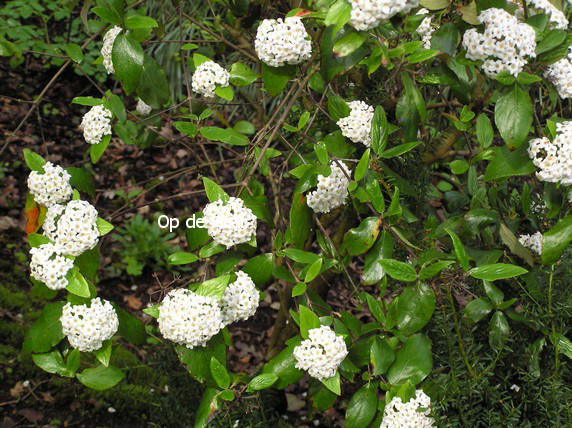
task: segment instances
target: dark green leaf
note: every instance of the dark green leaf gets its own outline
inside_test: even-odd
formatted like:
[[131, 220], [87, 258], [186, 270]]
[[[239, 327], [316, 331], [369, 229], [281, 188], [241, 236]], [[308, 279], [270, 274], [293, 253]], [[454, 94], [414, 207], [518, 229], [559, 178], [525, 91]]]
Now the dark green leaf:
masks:
[[96, 390], [105, 390], [113, 387], [123, 379], [125, 375], [120, 369], [112, 366], [107, 367], [102, 364], [94, 368], [89, 368], [76, 375], [80, 382], [89, 388]]

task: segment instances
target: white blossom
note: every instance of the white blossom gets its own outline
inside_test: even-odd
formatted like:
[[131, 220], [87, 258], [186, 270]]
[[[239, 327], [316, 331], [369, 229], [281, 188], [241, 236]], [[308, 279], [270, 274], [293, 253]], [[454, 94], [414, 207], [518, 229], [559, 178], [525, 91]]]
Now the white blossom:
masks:
[[321, 213], [328, 212], [344, 204], [348, 194], [349, 179], [350, 173], [346, 166], [342, 161], [340, 163], [344, 169], [340, 168], [337, 163], [332, 161], [330, 164], [331, 172], [329, 176], [318, 175], [318, 181], [317, 190], [311, 192], [307, 194], [307, 205], [316, 212]]
[[348, 103], [350, 110], [349, 116], [339, 119], [337, 123], [343, 135], [355, 143], [361, 143], [368, 147], [371, 145], [371, 126], [374, 114], [374, 108], [362, 101], [353, 101]]
[[560, 97], [564, 99], [568, 98], [572, 98], [572, 48], [570, 48], [567, 56], [548, 66], [546, 71], [545, 76], [556, 88]]
[[83, 352], [89, 352], [94, 351], [100, 348], [105, 340], [111, 339], [118, 329], [119, 323], [117, 315], [111, 303], [96, 297], [87, 305], [72, 305], [68, 302], [63, 308], [62, 314], [60, 318], [63, 332], [66, 336], [71, 346], [78, 349]]
[[72, 200], [66, 205], [55, 204], [48, 208], [43, 226], [45, 235], [52, 240], [61, 252], [68, 255], [78, 256], [84, 252], [95, 247], [98, 242], [99, 232], [96, 221], [98, 217], [97, 211], [92, 205], [85, 201], [77, 200]]
[[48, 243], [30, 249], [31, 259], [30, 265], [31, 271], [31, 276], [38, 281], [42, 282], [49, 288], [53, 290], [57, 290], [66, 288], [68, 284], [66, 277], [67, 273], [73, 268], [74, 264], [73, 260], [64, 256], [61, 250], [56, 246], [50, 243]]
[[238, 244], [248, 242], [256, 232], [257, 220], [250, 208], [246, 207], [244, 203], [241, 199], [234, 197], [230, 197], [229, 201], [225, 203], [221, 199], [206, 205], [203, 211], [203, 221], [208, 233], [217, 244], [222, 244], [228, 248]]
[[28, 187], [36, 202], [47, 207], [57, 203], [67, 202], [72, 196], [73, 190], [70, 184], [70, 174], [60, 166], [54, 165], [50, 162], [46, 162], [43, 166], [44, 174], [34, 171], [31, 172], [28, 178]]
[[224, 327], [220, 307], [217, 301], [213, 298], [199, 295], [187, 289], [180, 288], [173, 290], [168, 293], [159, 307], [158, 323], [161, 334], [167, 339], [189, 348], [205, 346], [208, 341]]
[[139, 99], [136, 106], [136, 110], [140, 115], [145, 116], [149, 115], [152, 112], [153, 108], [145, 103], [142, 99]]
[[548, 0], [526, 0], [526, 3], [530, 6], [529, 11], [530, 15], [534, 15], [536, 13], [544, 13], [549, 17], [549, 22], [553, 24], [552, 27], [556, 29], [567, 29], [569, 23], [565, 16], [563, 12], [559, 10]]
[[404, 403], [399, 397], [393, 397], [391, 401], [385, 405], [384, 416], [380, 428], [403, 428], [407, 427], [416, 428], [430, 428], [436, 426], [433, 418], [430, 414], [431, 399], [421, 390], [417, 390], [415, 398], [411, 398], [408, 402]]
[[534, 164], [538, 169], [536, 174], [538, 178], [543, 181], [557, 183], [559, 182], [564, 185], [572, 185], [572, 121], [555, 124], [557, 134], [552, 143], [547, 137], [532, 139], [529, 143], [528, 153]]
[[255, 42], [255, 49], [260, 60], [272, 67], [279, 67], [288, 64], [298, 64], [309, 59], [312, 51], [311, 41], [300, 17], [288, 17], [283, 20], [266, 19], [258, 26]]
[[223, 321], [225, 325], [241, 320], [245, 320], [254, 315], [259, 304], [259, 293], [253, 281], [248, 274], [240, 271], [236, 273], [237, 277], [236, 281], [228, 285], [221, 300], [221, 308]]
[[406, 13], [418, 6], [418, 0], [349, 0], [352, 10], [351, 9], [350, 24], [355, 28], [361, 31], [376, 28], [382, 21], [386, 21], [398, 13]]
[[112, 50], [114, 42], [116, 38], [122, 30], [122, 28], [118, 26], [113, 26], [105, 35], [103, 39], [103, 46], [101, 50], [101, 54], [103, 58], [103, 64], [106, 69], [108, 74], [114, 73], [115, 71], [112, 60]]
[[97, 144], [101, 142], [104, 136], [112, 134], [111, 124], [112, 114], [108, 109], [100, 105], [92, 107], [84, 116], [80, 125], [83, 131], [84, 138], [88, 144]]
[[518, 75], [527, 63], [528, 58], [534, 58], [536, 45], [534, 28], [526, 24], [519, 23], [516, 17], [511, 15], [503, 9], [491, 8], [479, 13], [478, 20], [485, 25], [485, 32], [479, 33], [475, 28], [467, 30], [463, 37], [463, 45], [466, 50], [466, 58], [473, 60], [483, 60], [482, 68], [489, 77], [494, 77], [504, 70], [515, 76]]
[[542, 246], [544, 237], [541, 232], [538, 231], [532, 235], [524, 234], [519, 236], [518, 240], [523, 246], [528, 248], [532, 250], [535, 254], [541, 255], [542, 251]]
[[[431, 42], [432, 36], [435, 30], [431, 24], [432, 20], [432, 16], [426, 16], [422, 21], [415, 31], [419, 34], [422, 40], [425, 49], [431, 49]], [[417, 15], [422, 15], [430, 13], [427, 9], [423, 8], [417, 12]]]
[[192, 76], [192, 87], [193, 91], [210, 98], [214, 97], [217, 86], [222, 87], [226, 87], [229, 85], [230, 73], [214, 61], [206, 61], [198, 66]]
[[320, 326], [319, 328], [315, 328], [308, 331], [309, 339], [302, 341], [302, 343], [294, 348], [293, 354], [296, 360], [295, 367], [307, 371], [309, 375], [319, 380], [330, 378], [335, 375], [338, 367], [346, 357], [348, 353], [346, 345], [342, 337], [336, 335], [334, 331], [328, 326]]

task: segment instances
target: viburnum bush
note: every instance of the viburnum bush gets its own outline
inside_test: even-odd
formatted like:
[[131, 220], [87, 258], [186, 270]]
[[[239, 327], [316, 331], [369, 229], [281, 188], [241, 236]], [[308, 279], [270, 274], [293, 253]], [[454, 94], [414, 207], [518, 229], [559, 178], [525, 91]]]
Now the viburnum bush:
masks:
[[[95, 297], [101, 237], [113, 228], [85, 198], [94, 198], [93, 185], [85, 169], [53, 164], [27, 149], [23, 154], [31, 171], [26, 206], [34, 292], [51, 300], [29, 332], [24, 347], [43, 370], [72, 378], [95, 390], [111, 388], [123, 379], [124, 371], [110, 363], [118, 339], [142, 346], [148, 334], [170, 343], [191, 376], [207, 386], [194, 423], [203, 427], [223, 403], [266, 388], [284, 389], [304, 379], [311, 405], [319, 412], [334, 406], [345, 412], [345, 427], [425, 427], [447, 425], [455, 412], [451, 396], [462, 393], [443, 387], [446, 378], [460, 376], [476, 388], [496, 371], [498, 361], [518, 348], [512, 363], [533, 379], [552, 378], [570, 382], [570, 325], [557, 312], [570, 313], [570, 277], [562, 258], [572, 240], [572, 113], [569, 100], [572, 77], [568, 5], [560, 2], [513, 0], [325, 0], [294, 2], [213, 1], [208, 24], [189, 16], [182, 1], [169, 16], [147, 16], [143, 1], [101, 0], [83, 3], [90, 24], [85, 43], [101, 45], [99, 63], [119, 85], [102, 90], [101, 97], [78, 96], [69, 102], [87, 107], [81, 123], [88, 162], [104, 162], [111, 139], [129, 145], [162, 137], [168, 128], [195, 154], [208, 143], [218, 146], [219, 162], [201, 178], [208, 201], [200, 215], [204, 226], [186, 230], [188, 250], [168, 256], [170, 265], [187, 265], [188, 285], [169, 290], [137, 318], [115, 304]], [[235, 322], [257, 317], [258, 304], [271, 284], [278, 293], [280, 305], [268, 343], [266, 363], [246, 373], [235, 373], [226, 360]], [[153, 45], [176, 42], [185, 91], [175, 100], [170, 90], [170, 78], [152, 54]], [[164, 39], [167, 24], [195, 27], [194, 41]], [[516, 422], [490, 421], [491, 426], [529, 426], [525, 410], [519, 409]], [[493, 380], [506, 392], [518, 384], [517, 374]], [[82, 46], [68, 47], [69, 64], [82, 62]], [[233, 180], [222, 182], [215, 171], [235, 164]], [[200, 283], [192, 271], [201, 264], [210, 277]], [[14, 55], [18, 47], [3, 40], [1, 54]], [[569, 413], [556, 415], [563, 427], [572, 421]], [[484, 426], [456, 415], [467, 426]], [[439, 330], [449, 318], [455, 328]]]

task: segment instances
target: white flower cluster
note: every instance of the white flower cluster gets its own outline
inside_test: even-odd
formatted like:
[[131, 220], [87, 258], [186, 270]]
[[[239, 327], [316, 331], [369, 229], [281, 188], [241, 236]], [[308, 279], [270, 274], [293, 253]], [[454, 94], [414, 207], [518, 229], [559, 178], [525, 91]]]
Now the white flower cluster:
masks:
[[407, 427], [416, 428], [430, 428], [436, 426], [433, 419], [430, 415], [430, 411], [431, 399], [421, 390], [417, 390], [415, 397], [405, 403], [398, 397], [394, 397], [390, 402], [386, 404], [384, 411], [384, 416], [380, 428], [403, 428]]
[[112, 114], [108, 109], [100, 105], [92, 107], [83, 117], [81, 124], [83, 131], [84, 138], [88, 144], [99, 144], [104, 136], [112, 134], [111, 124]]
[[272, 67], [279, 67], [288, 64], [298, 64], [309, 59], [312, 51], [311, 41], [300, 17], [288, 17], [283, 20], [266, 19], [258, 26], [255, 42], [255, 49], [260, 60]]
[[572, 98], [572, 48], [569, 48], [568, 55], [552, 64], [548, 67], [545, 73], [545, 77], [556, 87], [560, 97], [564, 99], [568, 98]]
[[96, 298], [90, 301], [90, 306], [85, 305], [76, 305], [72, 306], [69, 302], [64, 306], [60, 319], [63, 332], [66, 336], [71, 346], [78, 349], [83, 352], [89, 352], [97, 350], [101, 347], [104, 341], [111, 339], [117, 330], [119, 325], [118, 317], [113, 307], [110, 302]]
[[259, 304], [259, 293], [249, 275], [240, 271], [236, 273], [237, 280], [228, 285], [221, 300], [221, 304], [222, 318], [225, 325], [241, 320], [245, 320], [254, 315]]
[[525, 0], [527, 4], [531, 6], [532, 10], [528, 9], [532, 16], [536, 12], [540, 13], [544, 13], [548, 16], [550, 24], [551, 22], [554, 28], [559, 29], [567, 29], [569, 23], [565, 16], [563, 12], [559, 10], [548, 0]]
[[336, 162], [330, 162], [331, 174], [328, 176], [318, 175], [318, 181], [317, 190], [311, 192], [307, 194], [307, 205], [316, 212], [321, 213], [325, 213], [344, 204], [348, 194], [349, 179], [350, 173], [345, 164], [340, 162], [344, 169], [340, 168]]
[[406, 13], [418, 6], [418, 0], [349, 0], [352, 8], [351, 12], [350, 23], [353, 27], [360, 31], [369, 30], [377, 27], [381, 22], [389, 19], [399, 13]]
[[371, 126], [374, 114], [374, 108], [362, 101], [353, 101], [348, 103], [350, 110], [349, 116], [339, 119], [337, 123], [343, 135], [355, 143], [361, 143], [368, 147], [371, 145]]
[[159, 329], [164, 337], [178, 344], [183, 345], [189, 348], [205, 346], [208, 341], [224, 327], [220, 307], [215, 299], [199, 295], [187, 289], [180, 288], [170, 291], [166, 296], [160, 306], [158, 321]]
[[114, 73], [115, 71], [112, 60], [112, 50], [114, 42], [116, 38], [122, 30], [122, 28], [118, 26], [113, 26], [105, 35], [103, 39], [103, 45], [101, 50], [101, 54], [103, 58], [103, 64], [106, 69], [108, 74]]
[[519, 23], [516, 17], [511, 15], [503, 9], [491, 8], [479, 13], [478, 20], [485, 25], [485, 31], [481, 34], [475, 28], [467, 30], [463, 37], [463, 45], [467, 51], [466, 57], [472, 60], [482, 60], [485, 73], [490, 77], [494, 77], [502, 71], [506, 71], [515, 76], [519, 74], [527, 63], [527, 57], [535, 58], [535, 30], [527, 24]]
[[221, 87], [225, 87], [229, 85], [230, 73], [214, 61], [206, 61], [198, 66], [192, 76], [192, 90], [206, 97], [215, 97], [215, 91], [217, 86]]
[[228, 248], [238, 244], [248, 242], [256, 232], [257, 220], [251, 209], [247, 208], [241, 199], [234, 197], [230, 197], [229, 201], [225, 204], [221, 199], [206, 205], [203, 211], [203, 218], [205, 227], [208, 233], [217, 244], [222, 244]]
[[51, 239], [62, 253], [74, 256], [78, 256], [84, 252], [95, 247], [98, 242], [99, 232], [96, 221], [98, 217], [97, 211], [92, 205], [85, 201], [77, 200], [72, 200], [66, 205], [55, 204], [48, 208], [43, 226], [44, 232], [47, 237]]
[[[422, 39], [423, 45], [425, 49], [430, 49], [432, 36], [435, 30], [431, 25], [432, 20], [432, 16], [426, 16], [417, 28], [416, 31]], [[417, 15], [424, 15], [429, 13], [428, 9], [422, 8], [417, 13]]]
[[55, 290], [64, 289], [68, 284], [66, 277], [69, 270], [73, 268], [74, 262], [69, 258], [65, 257], [61, 250], [55, 245], [48, 243], [30, 249], [31, 259], [30, 265], [31, 271], [31, 276], [38, 281], [42, 282], [50, 289]]
[[557, 134], [552, 143], [547, 137], [532, 139], [529, 143], [528, 153], [535, 166], [539, 169], [536, 174], [539, 179], [543, 181], [556, 183], [559, 182], [564, 185], [572, 185], [572, 122], [556, 123]]
[[50, 162], [46, 162], [43, 167], [44, 172], [43, 174], [33, 171], [29, 175], [27, 183], [30, 192], [34, 197], [36, 203], [49, 207], [57, 203], [67, 202], [72, 196], [73, 190], [70, 184], [70, 174], [60, 166], [54, 165]]
[[529, 248], [535, 253], [539, 255], [542, 253], [543, 235], [542, 233], [538, 231], [532, 235], [525, 234], [521, 235], [518, 239], [521, 244], [525, 247]]
[[322, 326], [308, 331], [309, 339], [303, 341], [300, 345], [295, 347], [293, 353], [296, 360], [295, 368], [308, 371], [309, 375], [319, 380], [330, 378], [335, 375], [338, 367], [346, 357], [348, 353], [346, 345], [342, 337], [336, 335], [334, 331], [328, 326]]
[[142, 99], [139, 99], [136, 106], [136, 111], [141, 115], [146, 116], [150, 114], [152, 112], [153, 108], [145, 103]]

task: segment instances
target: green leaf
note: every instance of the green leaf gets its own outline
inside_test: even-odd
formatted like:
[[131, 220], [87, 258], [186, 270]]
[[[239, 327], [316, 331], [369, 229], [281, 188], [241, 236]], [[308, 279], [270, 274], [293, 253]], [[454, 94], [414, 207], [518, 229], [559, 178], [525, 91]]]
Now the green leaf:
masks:
[[297, 283], [293, 288], [291, 293], [292, 297], [296, 297], [301, 295], [305, 293], [307, 289], [307, 285], [304, 283]]
[[291, 65], [287, 65], [280, 67], [271, 67], [262, 62], [262, 77], [265, 89], [270, 95], [275, 96], [279, 94], [283, 91], [291, 77], [295, 74], [295, 67]]
[[328, 97], [327, 106], [328, 112], [331, 117], [333, 121], [337, 122], [341, 118], [349, 116], [350, 112], [349, 106], [343, 98], [337, 95], [332, 95]]
[[106, 149], [108, 146], [111, 140], [111, 135], [105, 135], [99, 143], [91, 145], [90, 150], [90, 155], [92, 163], [97, 163], [97, 162], [103, 154]]
[[312, 329], [319, 328], [320, 326], [320, 321], [317, 315], [313, 311], [302, 305], [301, 304], [299, 308], [300, 318], [300, 332], [303, 339], [308, 339], [308, 331]]
[[101, 347], [93, 352], [93, 353], [99, 362], [106, 367], [108, 367], [110, 361], [112, 348], [112, 344], [111, 340], [108, 340], [104, 341]]
[[89, 97], [76, 97], [72, 99], [71, 103], [80, 105], [89, 106], [93, 106], [102, 105], [103, 101], [99, 98]]
[[464, 271], [468, 271], [469, 266], [469, 262], [467, 254], [465, 249], [459, 237], [452, 231], [448, 229], [445, 229], [450, 236], [452, 240], [455, 253], [457, 259], [459, 263]]
[[227, 193], [216, 183], [212, 180], [206, 177], [202, 177], [203, 182], [205, 190], [207, 197], [211, 203], [221, 199], [226, 204], [230, 199]]
[[141, 46], [132, 34], [127, 34], [121, 33], [116, 38], [113, 45], [112, 54], [112, 60], [116, 76], [121, 83], [126, 94], [129, 95], [134, 92], [138, 85], [142, 74], [145, 55]]
[[177, 346], [177, 352], [180, 360], [185, 364], [190, 375], [195, 379], [201, 382], [206, 382], [209, 387], [213, 387], [217, 386], [211, 372], [211, 358], [216, 358], [221, 364], [225, 364], [226, 358], [227, 346], [224, 337], [224, 331], [219, 333], [208, 341], [205, 347], [194, 347], [192, 350], [184, 346]]
[[225, 389], [230, 386], [230, 377], [228, 372], [224, 366], [213, 356], [210, 361], [210, 370], [213, 377], [216, 383], [220, 388]]
[[66, 53], [73, 62], [80, 63], [83, 59], [83, 52], [81, 46], [77, 44], [73, 43], [69, 43], [65, 45], [64, 44], [64, 48]]
[[196, 413], [195, 420], [194, 428], [202, 428], [206, 427], [211, 417], [218, 408], [217, 403], [216, 397], [218, 393], [217, 389], [211, 388], [207, 388], [204, 393]]
[[478, 298], [471, 301], [464, 309], [464, 315], [469, 319], [474, 322], [478, 322], [488, 315], [494, 308], [489, 299], [487, 298]]
[[278, 380], [278, 376], [272, 373], [262, 374], [257, 376], [250, 381], [248, 385], [248, 389], [252, 391], [257, 391], [269, 388]]
[[477, 138], [480, 144], [483, 148], [487, 148], [491, 145], [493, 141], [494, 133], [490, 119], [486, 116], [487, 115], [483, 113], [478, 116], [476, 124], [476, 130]]
[[407, 97], [412, 101], [416, 108], [419, 114], [421, 121], [425, 121], [427, 116], [425, 102], [423, 97], [413, 81], [407, 72], [402, 72], [401, 75], [402, 80]]
[[374, 246], [369, 251], [365, 256], [363, 273], [362, 278], [363, 285], [372, 285], [382, 280], [385, 275], [385, 271], [379, 262], [380, 260], [387, 259], [391, 259], [393, 256], [394, 240], [392, 235], [386, 231], [382, 231]]
[[452, 172], [456, 175], [461, 175], [467, 172], [469, 168], [469, 163], [464, 160], [454, 160], [449, 164], [449, 168], [450, 166]]
[[237, 62], [232, 65], [230, 71], [230, 83], [235, 86], [246, 86], [251, 84], [259, 78], [259, 75], [254, 72], [250, 67], [242, 63]]
[[102, 364], [94, 368], [89, 368], [76, 375], [78, 380], [87, 387], [96, 390], [105, 390], [111, 388], [120, 382], [125, 376], [122, 370], [112, 366], [107, 367]]
[[198, 256], [192, 253], [184, 252], [179, 252], [169, 255], [169, 256], [167, 260], [170, 265], [176, 265], [189, 264], [194, 262], [198, 260]]
[[527, 175], [535, 172], [536, 170], [524, 146], [511, 152], [506, 146], [494, 148], [494, 157], [485, 170], [484, 181], [497, 180], [508, 177]]
[[438, 10], [443, 9], [449, 6], [451, 2], [450, 0], [422, 0], [418, 3], [425, 8], [432, 11], [434, 10]]
[[322, 165], [328, 165], [330, 161], [327, 148], [326, 143], [322, 141], [320, 141], [314, 145], [314, 150], [319, 161]]
[[24, 340], [23, 347], [24, 351], [29, 352], [48, 352], [51, 348], [59, 343], [65, 336], [62, 331], [62, 327], [60, 322], [60, 318], [65, 302], [54, 302], [46, 305], [42, 311], [39, 317], [27, 332]]
[[248, 261], [242, 268], [243, 272], [249, 275], [256, 285], [260, 287], [266, 284], [272, 277], [272, 272], [274, 265], [274, 255], [271, 253], [264, 253], [266, 254], [261, 254], [250, 259]]
[[207, 231], [205, 227], [198, 227], [196, 224], [199, 219], [202, 219], [203, 215], [202, 212], [195, 214], [195, 223], [194, 227], [186, 228], [186, 236], [187, 244], [190, 250], [193, 251], [199, 248], [205, 244], [210, 238]]
[[329, 390], [335, 394], [337, 395], [341, 395], [340, 375], [338, 371], [337, 370], [335, 375], [329, 378], [327, 378], [321, 379], [321, 383]]
[[200, 295], [207, 297], [211, 297], [218, 300], [224, 295], [225, 290], [229, 283], [232, 275], [225, 275], [219, 277], [213, 278], [209, 280], [202, 282], [196, 290], [195, 292]]
[[359, 389], [352, 397], [349, 402], [346, 412], [346, 428], [360, 428], [367, 427], [373, 419], [376, 413], [378, 405], [378, 401], [374, 385], [368, 384]]
[[26, 164], [31, 171], [35, 171], [40, 173], [44, 173], [43, 167], [46, 162], [42, 157], [29, 149], [25, 148], [23, 151], [24, 159]]
[[278, 377], [278, 381], [273, 385], [278, 389], [282, 389], [296, 382], [302, 378], [305, 373], [295, 367], [296, 361], [293, 354], [294, 347], [301, 343], [298, 339], [297, 343], [290, 343], [287, 347], [274, 357], [263, 367], [262, 374], [266, 374], [270, 373], [274, 374]]
[[74, 268], [70, 270], [66, 276], [67, 281], [68, 279], [68, 284], [65, 288], [71, 293], [77, 295], [81, 297], [87, 298], [91, 297], [89, 285], [83, 275], [79, 271], [76, 265]]
[[558, 350], [561, 353], [565, 355], [570, 359], [572, 359], [572, 342], [567, 338], [563, 335], [559, 333], [550, 334], [551, 341]]
[[150, 55], [145, 55], [142, 67], [141, 75], [139, 83], [137, 87], [137, 96], [154, 109], [159, 109], [168, 102], [170, 94], [169, 87], [164, 69]]
[[231, 86], [227, 86], [223, 87], [218, 85], [215, 89], [215, 94], [224, 99], [228, 101], [231, 101], [234, 97], [234, 92]]
[[535, 263], [532, 255], [529, 249], [525, 248], [518, 240], [518, 238], [514, 234], [505, 224], [501, 222], [500, 224], [499, 233], [501, 239], [505, 245], [507, 245], [511, 252], [524, 260], [531, 266]]
[[300, 193], [294, 193], [289, 215], [289, 226], [288, 230], [290, 239], [286, 241], [292, 243], [297, 248], [303, 248], [310, 235], [312, 228], [312, 210], [307, 206], [305, 195]]
[[419, 280], [425, 280], [433, 277], [439, 273], [444, 269], [454, 263], [454, 262], [450, 260], [444, 261], [439, 261], [435, 263], [420, 270], [419, 275]]
[[545, 265], [551, 265], [558, 261], [560, 257], [572, 240], [572, 215], [571, 215], [561, 219], [549, 230], [544, 235], [542, 250], [542, 260]]
[[310, 265], [308, 269], [304, 278], [305, 282], [310, 282], [316, 278], [320, 273], [322, 267], [323, 259], [320, 257]]
[[107, 99], [107, 103], [106, 104], [109, 108], [113, 114], [121, 123], [125, 123], [127, 116], [126, 112], [125, 107], [120, 97], [112, 93]]
[[365, 175], [369, 166], [370, 150], [368, 147], [364, 153], [358, 163], [354, 172], [354, 177], [355, 181], [360, 181]]
[[472, 269], [467, 273], [474, 278], [492, 281], [510, 278], [522, 275], [528, 272], [527, 270], [521, 267], [510, 264], [497, 263], [495, 264], [482, 265]]
[[29, 245], [33, 248], [38, 247], [43, 244], [52, 243], [52, 242], [49, 238], [44, 235], [42, 235], [35, 233], [33, 233], [28, 235], [28, 241]]
[[505, 316], [502, 312], [496, 311], [491, 320], [489, 328], [489, 343], [491, 347], [498, 352], [504, 345], [504, 344], [508, 338], [510, 332], [510, 328]]
[[35, 354], [31, 355], [34, 362], [38, 367], [49, 373], [55, 373], [66, 372], [68, 367], [64, 364], [63, 357], [58, 349], [48, 353]]
[[514, 85], [512, 88], [504, 92], [498, 99], [495, 105], [495, 123], [503, 139], [509, 148], [520, 147], [528, 135], [533, 119], [532, 105], [529, 94], [521, 89], [518, 85]]
[[325, 20], [324, 25], [329, 26], [334, 25], [334, 33], [344, 26], [350, 20], [351, 12], [351, 5], [347, 1], [343, 0], [338, 0], [328, 9]]
[[389, 276], [396, 280], [406, 282], [411, 282], [417, 280], [417, 274], [414, 268], [409, 264], [392, 259], [383, 259], [378, 261], [378, 262]]
[[397, 352], [395, 361], [389, 370], [387, 376], [390, 383], [394, 385], [402, 384], [408, 380], [415, 384], [419, 384], [430, 373], [433, 363], [429, 339], [425, 335], [418, 333], [408, 338], [402, 347]]
[[178, 131], [182, 133], [191, 137], [195, 137], [199, 129], [197, 125], [191, 122], [185, 121], [177, 121], [173, 123], [173, 124]]
[[114, 227], [111, 223], [110, 223], [100, 217], [98, 217], [96, 221], [96, 224], [101, 237], [102, 236], [105, 235], [115, 228]]
[[424, 49], [407, 56], [406, 60], [411, 64], [414, 64], [426, 61], [434, 57], [440, 53], [440, 51], [439, 50], [429, 49]]
[[96, 196], [95, 195], [95, 187], [92, 175], [83, 168], [69, 167], [65, 169], [70, 175], [70, 183], [72, 186], [80, 191], [85, 193], [92, 197]]
[[147, 334], [145, 328], [140, 320], [125, 310], [121, 308], [116, 304], [112, 303], [118, 317], [119, 323], [118, 334], [129, 342], [135, 345], [139, 345], [145, 342]]
[[415, 142], [410, 142], [398, 145], [382, 152], [380, 155], [381, 158], [391, 158], [399, 156], [410, 151], [422, 143], [421, 141], [413, 141]]
[[453, 56], [456, 50], [458, 44], [459, 38], [459, 30], [456, 24], [452, 22], [448, 22], [443, 25], [434, 32], [432, 36], [430, 45], [431, 49], [448, 53], [449, 55]]
[[565, 30], [559, 29], [554, 29], [548, 31], [544, 36], [537, 44], [535, 50], [536, 55], [539, 55], [552, 49], [560, 45], [565, 41], [567, 34]]
[[374, 244], [379, 234], [379, 230], [381, 223], [381, 219], [377, 217], [368, 217], [362, 221], [358, 227], [351, 229], [344, 235], [343, 242], [344, 247], [350, 255], [359, 255], [364, 253], [370, 249]]
[[381, 375], [387, 372], [387, 371], [393, 363], [395, 359], [395, 352], [389, 345], [385, 339], [380, 337], [375, 337], [372, 343], [370, 354], [370, 362], [372, 366], [373, 370], [372, 374], [375, 376]]
[[379, 154], [383, 152], [387, 144], [389, 136], [389, 130], [388, 123], [385, 111], [382, 106], [376, 106], [373, 117], [372, 121], [371, 130], [371, 146], [374, 153]]
[[398, 308], [397, 327], [405, 336], [409, 336], [421, 330], [429, 321], [435, 310], [435, 294], [431, 288], [424, 284], [417, 284], [419, 285], [407, 287], [398, 300]]
[[364, 44], [369, 35], [369, 32], [359, 32], [355, 31], [353, 32], [348, 32], [342, 37], [335, 41], [333, 49], [333, 53], [338, 57], [344, 57], [351, 54]]
[[125, 27], [130, 30], [154, 28], [158, 27], [158, 24], [156, 20], [152, 18], [147, 16], [137, 15], [129, 15], [125, 20]]

